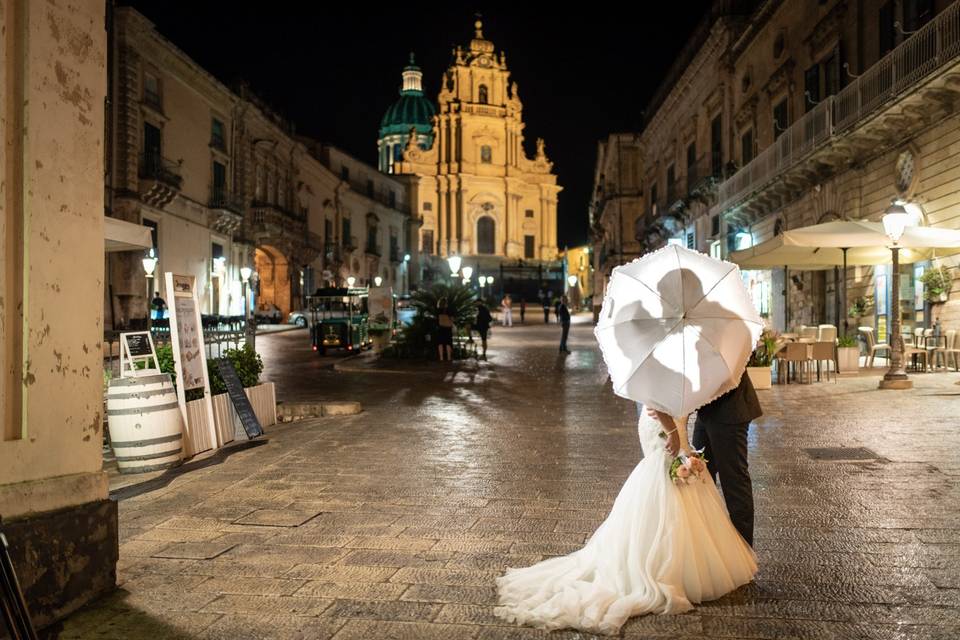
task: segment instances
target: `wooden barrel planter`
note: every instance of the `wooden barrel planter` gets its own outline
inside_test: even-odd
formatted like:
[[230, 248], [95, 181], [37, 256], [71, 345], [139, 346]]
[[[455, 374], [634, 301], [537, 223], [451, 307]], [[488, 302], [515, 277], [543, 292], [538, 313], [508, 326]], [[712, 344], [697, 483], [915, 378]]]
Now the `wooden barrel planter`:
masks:
[[172, 380], [169, 373], [149, 376], [112, 379], [107, 394], [107, 411], [110, 427], [108, 431], [120, 473], [140, 473], [165, 469], [180, 465], [183, 457], [183, 431], [182, 418]]

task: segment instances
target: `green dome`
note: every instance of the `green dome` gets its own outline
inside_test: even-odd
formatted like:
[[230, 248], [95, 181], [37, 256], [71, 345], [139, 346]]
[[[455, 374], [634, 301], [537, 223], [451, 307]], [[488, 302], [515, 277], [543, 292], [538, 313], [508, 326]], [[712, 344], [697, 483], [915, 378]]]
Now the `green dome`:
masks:
[[410, 128], [415, 126], [418, 132], [422, 134], [430, 134], [432, 130], [432, 119], [436, 113], [436, 109], [432, 102], [420, 92], [408, 91], [403, 91], [399, 100], [389, 107], [382, 119], [380, 125], [380, 138], [393, 134], [405, 134], [409, 133]]
[[380, 128], [380, 138], [394, 134], [407, 135], [412, 127], [416, 127], [418, 133], [424, 135], [430, 135], [432, 131], [432, 120], [437, 111], [433, 102], [424, 96], [421, 83], [422, 75], [420, 68], [416, 65], [411, 52], [409, 63], [403, 70], [403, 81], [399, 100], [389, 107], [381, 121]]

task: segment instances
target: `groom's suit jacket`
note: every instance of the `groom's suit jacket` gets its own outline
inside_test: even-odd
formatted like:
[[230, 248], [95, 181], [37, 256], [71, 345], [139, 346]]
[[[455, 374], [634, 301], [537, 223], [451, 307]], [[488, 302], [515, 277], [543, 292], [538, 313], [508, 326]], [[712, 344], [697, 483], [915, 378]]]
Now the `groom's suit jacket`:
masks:
[[741, 378], [739, 386], [716, 399], [698, 410], [698, 419], [708, 423], [725, 424], [736, 424], [747, 423], [762, 415], [762, 411], [757, 395], [748, 375], [744, 372]]

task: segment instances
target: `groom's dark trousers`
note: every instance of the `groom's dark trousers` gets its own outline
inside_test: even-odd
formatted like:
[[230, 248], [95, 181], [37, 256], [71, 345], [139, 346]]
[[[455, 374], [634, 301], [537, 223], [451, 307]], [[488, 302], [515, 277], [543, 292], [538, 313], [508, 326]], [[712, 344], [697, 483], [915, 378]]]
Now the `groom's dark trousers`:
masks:
[[753, 546], [754, 510], [752, 487], [748, 464], [747, 436], [750, 422], [762, 414], [758, 398], [748, 376], [744, 373], [738, 387], [699, 409], [693, 435], [693, 446], [698, 449], [703, 449], [708, 462], [708, 469], [713, 478], [719, 477], [723, 495], [732, 523], [746, 541]]

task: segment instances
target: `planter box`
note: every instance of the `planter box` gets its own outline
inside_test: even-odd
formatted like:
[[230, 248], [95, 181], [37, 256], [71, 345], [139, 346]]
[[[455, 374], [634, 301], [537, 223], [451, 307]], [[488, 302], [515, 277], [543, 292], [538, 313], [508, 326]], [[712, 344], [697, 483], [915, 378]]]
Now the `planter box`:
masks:
[[768, 367], [747, 367], [746, 370], [752, 384], [756, 390], [772, 389], [771, 367], [767, 366]]
[[860, 354], [859, 347], [838, 347], [837, 351], [838, 365], [838, 372], [842, 375], [855, 375], [859, 369], [859, 360]]
[[205, 405], [205, 398], [186, 402], [187, 425], [184, 431], [184, 457], [189, 457], [217, 447], [218, 443], [211, 440], [207, 409]]
[[[212, 397], [218, 437], [220, 446], [236, 439], [246, 439], [247, 435], [232, 404], [228, 394], [224, 393]], [[276, 404], [274, 383], [268, 382], [244, 390], [262, 427], [266, 428], [276, 424]]]

